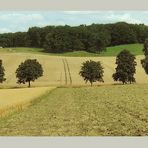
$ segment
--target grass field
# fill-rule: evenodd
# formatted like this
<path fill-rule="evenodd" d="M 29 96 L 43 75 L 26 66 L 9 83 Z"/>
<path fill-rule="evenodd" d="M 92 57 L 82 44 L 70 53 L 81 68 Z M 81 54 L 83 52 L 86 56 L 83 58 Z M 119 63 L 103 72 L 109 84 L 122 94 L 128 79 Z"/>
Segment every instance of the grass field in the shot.
<path fill-rule="evenodd" d="M 148 88 L 148 84 L 141 84 L 137 85 L 117 85 L 111 86 L 89 87 L 63 88 L 58 88 L 48 93 L 39 101 L 34 102 L 31 106 L 18 113 L 14 113 L 13 115 L 6 117 L 2 120 L 0 120 L 0 135 L 25 135 L 40 136 L 44 135 L 57 136 L 98 136 L 102 135 L 106 136 L 110 135 L 115 136 L 132 135 L 136 136 L 143 135 L 148 135 L 148 94 L 147 92 Z"/>
<path fill-rule="evenodd" d="M 91 53 L 84 51 L 79 51 L 69 52 L 61 54 L 50 54 L 53 55 L 65 56 L 72 57 L 95 57 L 102 56 L 100 57 L 104 56 L 102 57 L 106 56 L 104 57 L 109 56 L 115 56 L 124 49 L 127 49 L 128 50 L 135 55 L 143 55 L 143 50 L 142 52 L 143 46 L 142 44 L 129 44 L 127 45 L 122 45 L 110 47 L 107 47 L 106 51 L 99 53 Z"/>
<path fill-rule="evenodd" d="M 0 52 L 5 52 L 3 53 L 7 52 L 6 53 L 8 52 L 11 53 L 20 52 L 18 53 L 22 52 L 27 53 L 29 52 L 30 53 L 43 54 L 56 56 L 60 56 L 77 57 L 90 57 L 107 56 L 116 56 L 121 50 L 125 49 L 129 50 L 135 55 L 143 55 L 142 48 L 143 50 L 143 44 L 128 44 L 126 45 L 122 45 L 110 47 L 109 48 L 108 46 L 106 51 L 99 54 L 100 53 L 91 53 L 84 51 L 80 51 L 68 52 L 59 54 L 55 54 L 49 53 L 44 52 L 44 49 L 40 48 L 29 48 L 25 47 L 9 48 L 4 48 L 0 49 Z"/>
<path fill-rule="evenodd" d="M 81 65 L 84 61 L 92 59 L 93 60 L 97 61 L 101 61 L 102 64 L 104 68 L 105 73 L 104 74 L 104 79 L 105 83 L 104 84 L 110 84 L 115 83 L 112 78 L 112 74 L 114 73 L 115 69 L 115 57 L 64 57 L 54 56 L 44 55 L 29 53 L 11 53 L 13 54 L 5 53 L 1 53 L 0 57 L 3 61 L 4 66 L 6 71 L 6 77 L 7 81 L 2 84 L 0 84 L 0 87 L 4 88 L 13 87 L 25 87 L 29 84 L 24 85 L 22 84 L 20 85 L 16 83 L 15 71 L 20 63 L 29 58 L 36 58 L 43 66 L 44 72 L 44 76 L 32 83 L 32 86 L 51 86 L 72 85 L 76 86 L 81 85 L 86 85 L 82 78 L 79 76 L 79 72 L 81 67 Z M 137 59 L 137 71 L 135 76 L 137 81 L 137 83 L 148 83 L 148 77 L 145 73 L 142 67 L 140 62 L 143 57 L 143 56 L 138 55 L 136 61 Z M 102 84 L 104 83 L 95 83 L 98 84 Z"/>
<path fill-rule="evenodd" d="M 16 52 L 20 53 L 22 52 L 25 53 L 40 53 L 40 54 L 45 50 L 41 48 L 36 48 L 22 47 L 11 47 L 9 48 L 0 48 L 0 52 L 3 53 L 18 53 Z"/>
<path fill-rule="evenodd" d="M 0 116 L 5 116 L 6 114 L 11 112 L 14 111 L 22 110 L 23 107 L 30 104 L 31 102 L 32 101 L 40 96 L 41 96 L 46 93 L 46 92 L 51 90 L 55 88 L 53 87 L 37 87 L 35 88 L 29 88 L 13 89 L 0 89 Z"/>

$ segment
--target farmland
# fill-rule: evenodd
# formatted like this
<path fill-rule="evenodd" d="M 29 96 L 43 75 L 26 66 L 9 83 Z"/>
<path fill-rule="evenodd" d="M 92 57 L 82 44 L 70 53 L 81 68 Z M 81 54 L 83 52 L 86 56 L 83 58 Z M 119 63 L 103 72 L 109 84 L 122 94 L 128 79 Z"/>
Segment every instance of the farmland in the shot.
<path fill-rule="evenodd" d="M 115 136 L 120 136 L 127 135 L 131 136 L 148 135 L 148 98 L 148 92 L 147 94 L 148 84 L 142 84 L 134 85 L 123 85 L 87 87 L 63 88 L 65 87 L 57 88 L 52 91 L 47 93 L 41 100 L 34 103 L 29 107 L 20 112 L 12 114 L 11 116 L 7 117 L 0 121 L 0 135 L 14 135 L 43 136 L 99 136 L 101 135 L 106 136 L 110 135 Z"/>
<path fill-rule="evenodd" d="M 36 48 L 14 48 L 0 49 L 0 59 L 2 59 L 5 70 L 6 81 L 0 85 L 0 116 L 2 116 L 0 122 L 0 135 L 9 135 L 50 136 L 101 136 L 116 135 L 120 136 L 125 135 L 148 135 L 148 99 L 147 101 L 148 95 L 147 91 L 148 89 L 148 77 L 145 73 L 141 65 L 141 61 L 144 57 L 142 54 L 142 44 L 132 44 L 130 45 L 124 45 L 111 47 L 107 48 L 107 53 L 96 54 L 78 51 L 70 53 L 58 54 L 52 54 L 44 53 L 42 49 Z M 137 64 L 135 77 L 136 79 L 136 84 L 128 85 L 122 85 L 119 83 L 112 80 L 112 75 L 115 71 L 116 64 L 115 66 L 116 55 L 124 48 L 129 49 L 132 53 L 136 55 L 136 60 Z M 22 84 L 20 85 L 16 83 L 15 71 L 20 63 L 27 59 L 37 59 L 42 64 L 44 72 L 43 76 L 34 82 L 31 83 L 32 88 L 26 88 L 28 84 Z M 100 61 L 104 68 L 104 83 L 94 83 L 94 87 L 90 87 L 90 84 L 85 84 L 84 80 L 78 75 L 82 64 L 85 61 L 90 59 L 96 61 Z M 6 116 L 7 113 L 12 113 Z"/>
<path fill-rule="evenodd" d="M 10 53 L 12 54 L 6 53 L 1 53 L 1 58 L 3 62 L 5 68 L 7 81 L 0 85 L 1 88 L 20 87 L 28 86 L 26 85 L 20 85 L 16 83 L 15 71 L 20 63 L 29 58 L 34 59 L 32 58 L 36 58 L 42 65 L 44 70 L 44 76 L 40 78 L 36 81 L 32 83 L 32 86 L 58 86 L 69 85 L 71 84 L 75 86 L 86 85 L 82 78 L 79 75 L 80 68 L 82 63 L 87 60 L 91 59 L 97 61 L 101 61 L 102 64 L 104 68 L 105 73 L 104 74 L 104 79 L 105 83 L 102 85 L 106 84 L 111 84 L 115 83 L 112 78 L 112 74 L 114 73 L 115 69 L 115 57 L 67 57 L 43 55 L 30 53 Z M 137 71 L 135 76 L 136 78 L 137 83 L 146 83 L 148 82 L 148 78 L 143 69 L 140 62 L 143 57 L 144 56 L 140 55 L 136 57 L 137 65 Z M 97 84 L 101 85 L 103 84 L 101 83 L 96 83 L 95 85 Z"/>
<path fill-rule="evenodd" d="M 27 88 L 13 89 L 0 89 L 0 116 L 4 116 L 11 112 L 16 111 L 21 111 L 23 107 L 24 107 L 30 104 L 32 101 L 40 96 L 44 95 L 44 94 L 53 89 L 55 88 L 53 87 L 40 87 L 42 88 L 37 87 L 35 88 L 29 88 L 31 89 Z"/>

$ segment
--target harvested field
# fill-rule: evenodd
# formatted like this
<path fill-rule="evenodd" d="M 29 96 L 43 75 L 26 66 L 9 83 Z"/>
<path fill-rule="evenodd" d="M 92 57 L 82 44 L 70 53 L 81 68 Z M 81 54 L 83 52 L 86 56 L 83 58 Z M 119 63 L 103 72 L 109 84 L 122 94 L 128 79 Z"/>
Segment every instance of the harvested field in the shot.
<path fill-rule="evenodd" d="M 13 135 L 20 136 L 18 135 L 29 136 L 133 136 L 148 135 L 148 94 L 147 92 L 148 88 L 148 84 L 136 84 L 134 85 L 122 85 L 106 86 L 82 87 L 70 88 L 72 87 L 64 88 L 58 88 L 48 93 L 38 101 L 24 110 L 20 112 L 14 114 L 5 118 L 5 120 L 0 120 L 0 135 Z"/>
<path fill-rule="evenodd" d="M 30 102 L 46 93 L 51 90 L 55 88 L 56 87 L 38 87 L 34 88 L 28 88 L 12 89 L 0 89 L 0 116 L 3 116 L 10 112 L 14 111 L 15 109 L 15 111 L 22 110 L 23 107 L 30 104 Z"/>
<path fill-rule="evenodd" d="M 20 85 L 16 83 L 15 71 L 20 63 L 29 58 L 34 59 L 32 58 L 36 58 L 42 65 L 44 70 L 44 76 L 32 83 L 32 86 L 53 86 L 70 85 L 74 85 L 78 86 L 82 85 L 86 85 L 82 78 L 79 76 L 79 72 L 81 67 L 82 62 L 86 61 L 91 59 L 97 61 L 101 61 L 102 64 L 104 68 L 105 73 L 104 74 L 104 79 L 105 83 L 104 84 L 111 84 L 115 83 L 112 78 L 112 74 L 114 73 L 115 69 L 115 57 L 65 57 L 55 56 L 43 55 L 28 53 L 10 53 L 12 54 L 5 53 L 1 53 L 0 59 L 2 59 L 6 71 L 6 75 L 7 81 L 2 84 L 0 84 L 1 87 L 23 87 L 28 85 Z M 136 69 L 137 69 L 136 75 L 135 75 L 137 83 L 148 83 L 148 77 L 145 73 L 142 67 L 140 61 L 144 57 L 140 55 L 136 57 L 137 65 Z M 97 84 L 101 84 L 103 83 L 95 83 Z"/>

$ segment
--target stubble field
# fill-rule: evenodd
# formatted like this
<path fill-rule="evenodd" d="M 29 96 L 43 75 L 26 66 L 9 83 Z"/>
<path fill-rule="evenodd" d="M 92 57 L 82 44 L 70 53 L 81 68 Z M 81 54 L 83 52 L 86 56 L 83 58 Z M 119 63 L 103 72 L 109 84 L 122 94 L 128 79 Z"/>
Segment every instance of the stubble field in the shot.
<path fill-rule="evenodd" d="M 61 88 L 57 88 L 48 93 L 42 98 L 38 101 L 34 103 L 30 106 L 20 112 L 12 114 L 11 116 L 7 117 L 0 121 L 0 135 L 15 136 L 21 135 L 26 136 L 139 136 L 148 135 L 148 94 L 147 92 L 148 88 L 148 84 L 141 84 L 137 85 L 131 85 L 97 86 L 93 87 Z"/>
<path fill-rule="evenodd" d="M 8 114 L 14 111 L 20 111 L 26 106 L 27 106 L 35 99 L 45 94 L 49 91 L 50 91 L 56 87 L 37 87 L 35 88 L 28 88 L 12 89 L 0 89 L 0 117 L 6 116 Z"/>

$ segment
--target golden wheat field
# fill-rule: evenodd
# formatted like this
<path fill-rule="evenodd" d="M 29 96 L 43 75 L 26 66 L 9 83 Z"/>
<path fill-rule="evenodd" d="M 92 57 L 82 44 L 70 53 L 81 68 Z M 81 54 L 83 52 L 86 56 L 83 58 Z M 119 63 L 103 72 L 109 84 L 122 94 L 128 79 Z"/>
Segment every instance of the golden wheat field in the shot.
<path fill-rule="evenodd" d="M 69 57 L 55 56 L 43 55 L 28 53 L 1 53 L 0 57 L 3 61 L 4 67 L 5 67 L 6 77 L 7 80 L 2 84 L 0 84 L 1 87 L 25 87 L 29 84 L 24 85 L 22 84 L 20 85 L 16 83 L 16 81 L 15 72 L 19 64 L 25 60 L 31 58 L 31 59 L 35 58 L 42 64 L 44 71 L 44 76 L 40 78 L 31 84 L 33 86 L 51 86 L 70 85 L 70 84 L 75 85 L 85 85 L 85 83 L 81 77 L 79 75 L 80 68 L 82 63 L 83 62 L 90 59 L 97 61 L 101 61 L 102 64 L 104 68 L 104 84 L 110 84 L 115 83 L 112 78 L 112 74 L 114 73 L 115 69 L 115 57 Z M 135 77 L 136 77 L 137 84 L 138 83 L 147 83 L 148 81 L 148 77 L 145 73 L 141 65 L 140 60 L 144 57 L 140 55 L 136 57 L 137 65 L 136 69 L 137 69 Z M 98 84 L 100 83 L 95 83 Z"/>
<path fill-rule="evenodd" d="M 14 110 L 21 110 L 25 105 L 29 105 L 29 103 L 40 96 L 41 96 L 47 92 L 55 88 L 56 87 L 38 87 L 34 88 L 28 88 L 12 89 L 0 89 L 0 116 L 2 116 Z"/>

